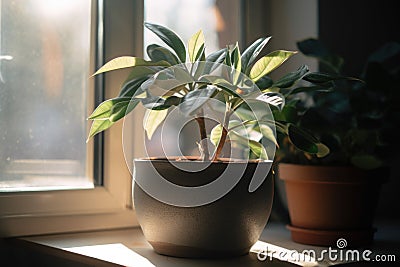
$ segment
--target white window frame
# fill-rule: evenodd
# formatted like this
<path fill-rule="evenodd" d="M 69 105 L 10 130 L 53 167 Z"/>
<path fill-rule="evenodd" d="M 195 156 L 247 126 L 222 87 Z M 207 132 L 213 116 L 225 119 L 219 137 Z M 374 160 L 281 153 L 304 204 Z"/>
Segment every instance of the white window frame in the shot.
<path fill-rule="evenodd" d="M 104 155 L 103 186 L 97 186 L 93 189 L 32 192 L 0 193 L 0 237 L 20 236 L 67 232 L 120 228 L 138 226 L 132 203 L 131 191 L 132 185 L 131 175 L 126 165 L 122 145 L 122 120 L 104 133 Z M 143 50 L 143 0 L 121 0 L 119 1 L 104 1 L 104 22 L 105 50 L 104 57 L 106 61 L 114 57 L 122 55 L 141 55 Z M 129 147 L 134 147 L 135 151 L 129 153 L 129 157 L 141 154 L 143 133 L 136 131 L 134 135 L 132 129 L 140 129 L 138 125 L 125 124 L 125 140 L 133 142 Z M 105 75 L 105 98 L 115 97 L 126 72 L 122 71 Z M 89 141 L 88 146 L 88 151 L 93 151 L 93 141 Z M 93 162 L 93 153 L 89 152 L 88 162 Z M 94 104 L 88 106 L 88 115 L 93 110 Z M 94 78 L 89 78 L 92 88 L 94 88 Z M 92 17 L 96 17 L 94 7 Z M 139 117 L 133 121 L 141 122 Z M 103 4 L 103 0 L 99 0 L 99 4 Z M 90 95 L 94 96 L 93 89 Z M 93 64 L 91 71 L 95 69 Z M 91 57 L 95 56 L 93 51 Z"/>

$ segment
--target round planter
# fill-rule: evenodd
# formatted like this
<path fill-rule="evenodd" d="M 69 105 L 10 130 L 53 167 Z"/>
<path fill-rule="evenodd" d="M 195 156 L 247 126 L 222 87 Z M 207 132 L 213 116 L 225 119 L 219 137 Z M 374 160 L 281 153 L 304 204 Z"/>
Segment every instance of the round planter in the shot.
<path fill-rule="evenodd" d="M 370 244 L 373 240 L 374 231 L 373 220 L 381 185 L 387 178 L 387 173 L 379 171 L 364 171 L 351 167 L 311 166 L 307 165 L 281 164 L 279 166 L 279 178 L 284 180 L 291 224 L 289 227 L 293 241 L 306 244 L 328 246 L 336 246 L 336 242 L 340 238 L 346 239 L 348 246 L 358 246 Z"/>
<path fill-rule="evenodd" d="M 243 168 L 244 172 L 237 184 L 227 194 L 216 200 L 204 205 L 185 207 L 164 203 L 143 190 L 141 185 L 154 176 L 154 170 L 169 182 L 186 188 L 203 186 L 217 180 L 227 168 L 228 162 L 173 161 L 172 163 L 164 159 L 152 160 L 146 159 L 134 160 L 134 174 L 135 178 L 134 189 L 134 204 L 138 220 L 146 238 L 157 253 L 171 256 L 204 258 L 211 257 L 226 257 L 242 255 L 248 253 L 251 247 L 259 238 L 267 222 L 272 208 L 273 190 L 273 179 L 266 172 L 264 177 L 268 176 L 254 192 L 249 192 L 249 185 L 258 163 L 270 166 L 272 162 L 263 162 L 259 163 L 253 162 L 230 162 L 234 167 Z M 192 168 L 198 170 L 199 166 L 204 170 L 194 172 L 188 171 Z M 180 200 L 181 196 L 175 194 L 176 199 Z M 178 168 L 183 166 L 185 170 Z"/>

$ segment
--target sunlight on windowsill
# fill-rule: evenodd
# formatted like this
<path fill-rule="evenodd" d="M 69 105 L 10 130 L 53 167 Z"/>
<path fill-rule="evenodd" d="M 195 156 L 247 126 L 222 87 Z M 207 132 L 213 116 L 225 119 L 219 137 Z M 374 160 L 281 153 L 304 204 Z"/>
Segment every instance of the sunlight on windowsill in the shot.
<path fill-rule="evenodd" d="M 84 246 L 80 246 L 68 248 L 63 248 L 67 251 L 94 258 L 117 264 L 122 264 L 126 266 L 156 267 L 151 261 L 149 254 L 145 254 L 147 257 L 141 255 L 137 252 L 121 243 L 111 243 L 109 244 L 94 245 Z M 258 260 L 261 262 L 265 261 L 269 262 L 276 260 L 287 262 L 301 266 L 317 266 L 318 264 L 313 257 L 303 254 L 299 254 L 293 255 L 293 251 L 285 248 L 261 241 L 257 241 L 250 250 L 250 254 L 256 255 Z"/>
<path fill-rule="evenodd" d="M 108 244 L 85 246 L 82 246 L 69 248 L 65 248 L 65 250 L 71 252 L 87 256 L 114 263 L 119 264 L 123 264 L 127 266 L 156 267 L 149 260 L 134 251 L 126 246 L 120 243 L 114 243 Z"/>

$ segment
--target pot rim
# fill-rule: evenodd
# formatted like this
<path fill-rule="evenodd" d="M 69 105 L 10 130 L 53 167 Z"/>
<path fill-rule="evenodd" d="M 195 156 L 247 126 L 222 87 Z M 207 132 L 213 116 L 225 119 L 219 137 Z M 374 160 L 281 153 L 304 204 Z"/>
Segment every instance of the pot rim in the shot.
<path fill-rule="evenodd" d="M 203 163 L 212 164 L 218 164 L 239 163 L 243 163 L 247 164 L 248 163 L 252 164 L 257 163 L 264 163 L 272 164 L 274 160 L 262 160 L 258 159 L 252 160 L 246 160 L 230 158 L 221 158 L 217 161 L 211 162 L 213 161 L 205 161 L 199 160 L 199 157 L 193 156 L 185 156 L 183 157 L 167 157 L 169 158 L 163 157 L 144 157 L 134 158 L 133 161 L 136 162 L 150 162 L 148 161 L 162 162 L 169 163 L 167 162 L 182 163 L 192 163 L 205 164 Z"/>

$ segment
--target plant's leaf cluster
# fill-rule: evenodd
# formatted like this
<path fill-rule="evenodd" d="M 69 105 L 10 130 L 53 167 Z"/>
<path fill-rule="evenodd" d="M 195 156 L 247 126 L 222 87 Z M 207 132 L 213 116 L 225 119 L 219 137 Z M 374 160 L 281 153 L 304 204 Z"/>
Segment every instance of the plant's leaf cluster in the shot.
<path fill-rule="evenodd" d="M 329 149 L 310 133 L 302 129 L 294 123 L 296 115 L 295 105 L 287 99 L 298 93 L 326 90 L 331 90 L 335 81 L 343 79 L 339 74 L 310 73 L 307 66 L 301 66 L 298 70 L 288 73 L 276 81 L 272 80 L 269 74 L 298 52 L 279 50 L 260 56 L 270 37 L 257 39 L 241 53 L 238 43 L 212 53 L 206 56 L 204 35 L 201 29 L 191 37 L 186 47 L 180 37 L 168 28 L 160 25 L 145 23 L 145 27 L 155 33 L 168 47 L 152 44 L 147 47 L 148 61 L 141 58 L 126 56 L 113 59 L 100 68 L 94 75 L 123 68 L 132 68 L 131 73 L 123 84 L 118 97 L 103 101 L 88 118 L 93 122 L 88 138 L 107 129 L 130 112 L 140 103 L 148 110 L 146 116 L 144 126 L 148 138 L 151 138 L 155 130 L 164 120 L 171 106 L 179 106 L 179 110 L 186 116 L 201 117 L 203 107 L 209 99 L 214 98 L 225 103 L 224 120 L 213 129 L 209 135 L 216 148 L 212 161 L 218 159 L 219 153 L 225 142 L 234 142 L 248 147 L 250 152 L 258 158 L 264 159 L 268 158 L 267 149 L 259 142 L 264 138 L 274 145 L 278 145 L 273 128 L 286 135 L 296 147 L 308 153 L 322 157 L 329 153 Z M 261 108 L 266 105 L 270 106 L 276 120 L 261 122 L 252 117 L 244 100 L 251 101 L 260 104 Z M 240 132 L 236 126 L 231 126 L 235 119 L 230 117 L 234 112 L 244 117 L 249 116 L 244 122 L 245 126 Z M 226 65 L 229 71 L 214 74 L 221 64 Z M 153 95 L 152 90 L 164 90 L 160 96 Z M 323 53 L 320 57 L 327 57 Z"/>

